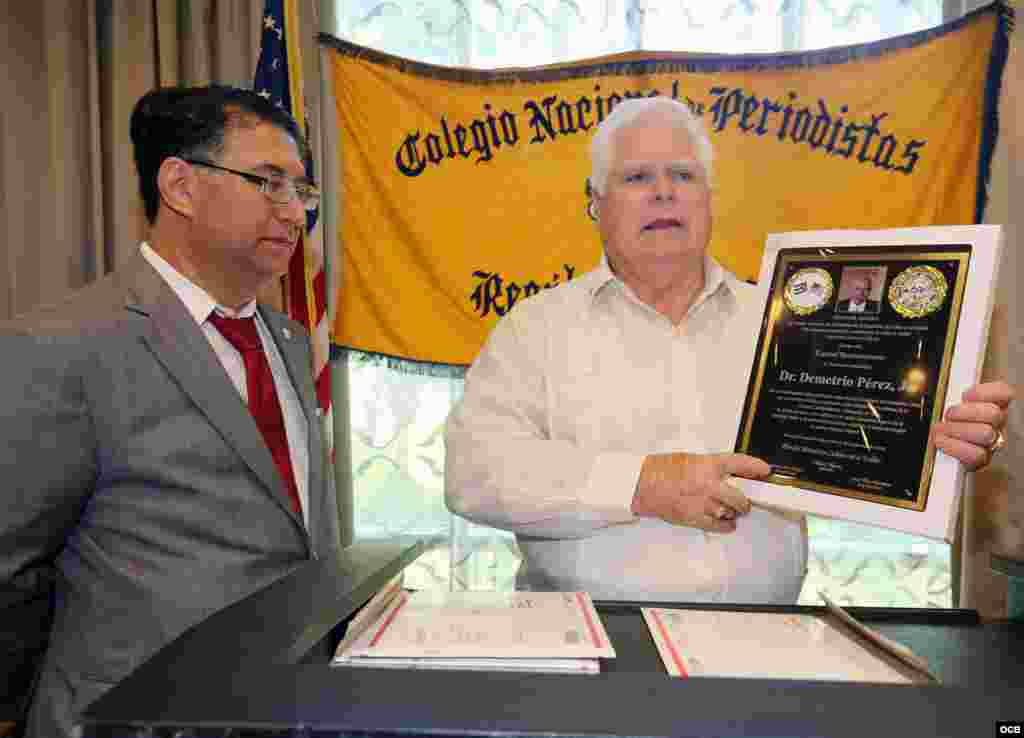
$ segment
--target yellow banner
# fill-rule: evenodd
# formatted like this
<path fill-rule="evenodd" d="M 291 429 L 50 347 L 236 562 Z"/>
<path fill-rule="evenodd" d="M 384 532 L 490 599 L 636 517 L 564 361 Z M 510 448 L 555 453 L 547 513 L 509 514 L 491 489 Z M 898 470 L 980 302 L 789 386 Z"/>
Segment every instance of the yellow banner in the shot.
<path fill-rule="evenodd" d="M 596 228 L 585 213 L 589 142 L 594 129 L 618 101 L 629 96 L 668 95 L 685 102 L 703 118 L 715 149 L 712 254 L 743 278 L 754 279 L 767 233 L 793 230 L 959 224 L 980 221 L 984 186 L 995 136 L 995 102 L 1006 51 L 1010 11 L 999 2 L 947 26 L 878 43 L 797 54 L 757 56 L 704 56 L 640 52 L 532 69 L 485 71 L 423 65 L 322 36 L 331 53 L 342 178 L 340 201 L 341 285 L 333 341 L 341 346 L 408 360 L 448 364 L 470 364 L 494 322 L 518 301 L 583 273 L 599 261 L 601 248 Z"/>

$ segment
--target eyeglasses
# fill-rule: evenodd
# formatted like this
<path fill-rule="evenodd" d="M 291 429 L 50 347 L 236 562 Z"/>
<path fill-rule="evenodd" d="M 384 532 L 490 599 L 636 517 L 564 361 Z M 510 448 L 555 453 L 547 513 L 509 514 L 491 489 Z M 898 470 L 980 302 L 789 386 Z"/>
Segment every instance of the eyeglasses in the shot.
<path fill-rule="evenodd" d="M 183 159 L 188 163 L 234 174 L 241 177 L 257 187 L 268 199 L 277 204 L 285 205 L 297 198 L 306 211 L 313 211 L 317 209 L 320 199 L 320 191 L 316 186 L 306 183 L 298 182 L 287 176 L 279 174 L 271 174 L 264 176 L 237 170 L 221 166 L 208 161 L 195 159 Z"/>

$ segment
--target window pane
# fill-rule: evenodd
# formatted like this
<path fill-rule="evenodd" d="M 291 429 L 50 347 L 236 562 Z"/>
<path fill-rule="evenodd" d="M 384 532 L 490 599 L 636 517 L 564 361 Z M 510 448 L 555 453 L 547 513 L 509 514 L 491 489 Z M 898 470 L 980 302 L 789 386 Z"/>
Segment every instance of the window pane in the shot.
<path fill-rule="evenodd" d="M 879 528 L 823 518 L 809 517 L 810 552 L 807 577 L 799 600 L 801 604 L 820 604 L 819 591 L 823 591 L 840 604 L 867 605 L 885 607 L 947 608 L 952 606 L 950 547 L 946 544 Z"/>
<path fill-rule="evenodd" d="M 860 0 L 815 0 L 805 3 L 806 9 L 801 29 L 801 38 L 806 40 L 802 48 L 821 48 L 829 46 L 864 43 L 918 31 L 940 24 L 942 20 L 942 3 L 934 0 L 913 0 L 897 3 L 890 0 L 875 0 L 871 3 Z"/>

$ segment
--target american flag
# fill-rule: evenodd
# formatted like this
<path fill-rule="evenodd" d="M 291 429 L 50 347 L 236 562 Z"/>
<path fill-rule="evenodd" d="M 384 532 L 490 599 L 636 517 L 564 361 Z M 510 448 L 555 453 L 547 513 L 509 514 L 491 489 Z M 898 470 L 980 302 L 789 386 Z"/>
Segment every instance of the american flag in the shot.
<path fill-rule="evenodd" d="M 290 317 L 307 327 L 312 339 L 313 357 L 313 375 L 330 459 L 334 457 L 333 430 L 329 363 L 330 345 L 326 299 L 323 234 L 319 224 L 318 212 L 307 213 L 307 227 L 292 258 L 286 278 L 285 293 L 286 308 Z M 296 119 L 304 135 L 308 136 L 302 81 L 302 64 L 300 52 L 300 27 L 298 17 L 298 0 L 266 0 L 262 23 L 261 51 L 255 75 L 254 88 L 256 92 L 290 113 Z M 306 160 L 306 173 L 311 180 L 315 179 L 311 153 Z"/>

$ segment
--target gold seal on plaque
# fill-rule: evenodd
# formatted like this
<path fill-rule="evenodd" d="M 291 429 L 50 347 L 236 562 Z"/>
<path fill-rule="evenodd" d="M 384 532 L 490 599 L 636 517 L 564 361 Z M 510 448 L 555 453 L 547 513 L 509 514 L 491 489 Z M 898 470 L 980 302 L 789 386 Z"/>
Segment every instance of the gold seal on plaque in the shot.
<path fill-rule="evenodd" d="M 828 303 L 833 295 L 834 287 L 832 278 L 827 270 L 820 268 L 805 268 L 797 271 L 787 281 L 783 295 L 785 303 L 792 312 L 798 315 L 807 315 L 815 312 Z"/>
<path fill-rule="evenodd" d="M 931 266 L 924 265 L 910 267 L 899 273 L 890 284 L 888 299 L 893 308 L 901 315 L 908 318 L 919 318 L 933 313 L 942 306 L 948 291 L 948 286 L 945 276 L 937 269 Z"/>

